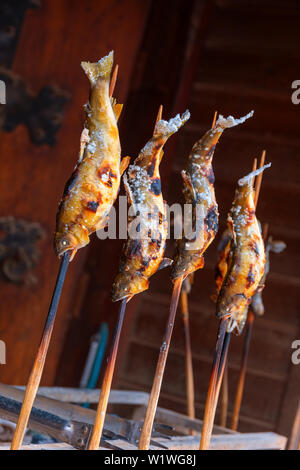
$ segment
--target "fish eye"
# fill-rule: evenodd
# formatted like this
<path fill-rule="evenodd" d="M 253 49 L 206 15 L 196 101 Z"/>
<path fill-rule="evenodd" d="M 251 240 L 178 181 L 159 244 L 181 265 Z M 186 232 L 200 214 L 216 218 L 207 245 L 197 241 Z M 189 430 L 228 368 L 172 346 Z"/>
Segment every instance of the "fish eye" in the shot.
<path fill-rule="evenodd" d="M 66 247 L 67 246 L 69 245 L 69 241 L 67 239 L 63 239 L 61 242 L 62 246 Z"/>

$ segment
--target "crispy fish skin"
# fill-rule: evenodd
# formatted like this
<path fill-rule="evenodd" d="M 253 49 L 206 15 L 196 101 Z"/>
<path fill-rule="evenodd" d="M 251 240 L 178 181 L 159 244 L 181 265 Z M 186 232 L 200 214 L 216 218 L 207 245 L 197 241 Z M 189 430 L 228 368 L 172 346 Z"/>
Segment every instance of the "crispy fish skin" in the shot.
<path fill-rule="evenodd" d="M 117 196 L 120 183 L 120 154 L 121 150 L 117 122 L 122 106 L 117 104 L 109 97 L 109 84 L 111 71 L 113 63 L 113 51 L 96 63 L 82 62 L 82 66 L 89 79 L 91 87 L 89 102 L 86 106 L 86 117 L 85 128 L 82 135 L 80 157 L 73 173 L 66 185 L 57 216 L 55 239 L 55 250 L 58 257 L 68 250 L 72 251 L 71 260 L 74 256 L 76 251 L 89 243 L 89 236 L 98 229 L 104 227 L 107 221 L 107 216 Z"/>
<path fill-rule="evenodd" d="M 218 247 L 219 258 L 215 270 L 215 280 L 217 293 L 219 293 L 227 272 L 228 266 L 230 263 L 230 256 L 231 252 L 230 251 L 232 236 L 232 232 L 229 226 L 223 233 L 221 240 Z"/>
<path fill-rule="evenodd" d="M 233 236 L 230 249 L 232 253 L 231 258 L 224 281 L 220 290 L 216 305 L 217 311 L 217 316 L 221 317 L 225 316 L 229 317 L 228 327 L 227 331 L 231 331 L 236 328 L 239 330 L 245 321 L 247 309 L 253 295 L 258 287 L 264 272 L 265 260 L 265 250 L 260 228 L 255 213 L 255 207 L 253 196 L 252 178 L 271 165 L 269 164 L 251 173 L 246 177 L 239 180 L 234 202 L 228 218 L 233 227 Z"/>
<path fill-rule="evenodd" d="M 167 139 L 181 127 L 189 119 L 190 115 L 187 110 L 180 118 L 179 114 L 168 122 L 161 119 L 156 125 L 153 136 L 142 150 L 137 158 L 123 177 L 125 187 L 131 207 L 131 211 L 128 222 L 129 234 L 127 241 L 124 245 L 118 273 L 113 283 L 111 297 L 114 302 L 134 295 L 147 289 L 149 285 L 149 278 L 160 268 L 170 264 L 170 260 L 163 259 L 167 235 L 167 223 L 166 210 L 161 190 L 161 183 L 159 171 L 159 167 L 162 156 L 162 149 Z M 131 228 L 136 229 L 135 238 L 131 232 Z"/>
<path fill-rule="evenodd" d="M 238 125 L 253 115 L 253 111 L 247 115 L 239 119 L 235 119 L 231 116 L 225 119 L 220 115 L 212 129 L 207 132 L 193 147 L 188 159 L 186 167 L 182 172 L 182 176 L 184 185 L 183 192 L 185 197 L 186 203 L 192 205 L 192 225 L 195 236 L 190 240 L 185 232 L 182 239 L 178 240 L 173 264 L 171 272 L 171 279 L 174 280 L 180 277 L 186 278 L 191 273 L 203 267 L 204 263 L 203 254 L 214 239 L 218 229 L 218 207 L 215 196 L 214 185 L 214 175 L 212 163 L 215 147 L 223 133 L 224 129 Z M 200 215 L 203 219 L 197 228 L 199 221 L 199 215 L 196 208 L 200 209 Z"/>

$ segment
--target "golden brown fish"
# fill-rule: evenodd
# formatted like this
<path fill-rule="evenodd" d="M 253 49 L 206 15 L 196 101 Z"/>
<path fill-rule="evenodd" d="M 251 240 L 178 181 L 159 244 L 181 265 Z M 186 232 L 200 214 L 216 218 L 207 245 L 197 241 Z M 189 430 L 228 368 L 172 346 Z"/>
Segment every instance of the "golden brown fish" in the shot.
<path fill-rule="evenodd" d="M 171 271 L 171 278 L 174 280 L 180 277 L 185 277 L 192 272 L 196 271 L 204 266 L 204 261 L 203 254 L 215 237 L 218 229 L 218 206 L 215 198 L 214 185 L 214 175 L 212 163 L 215 147 L 223 133 L 224 129 L 238 125 L 253 115 L 253 111 L 247 115 L 239 119 L 234 119 L 231 115 L 227 119 L 220 115 L 213 128 L 206 133 L 193 147 L 186 166 L 186 169 L 182 171 L 182 176 L 184 184 L 184 194 L 186 202 L 191 206 L 191 226 L 192 230 L 191 236 L 185 232 L 183 238 L 177 241 L 177 249 Z"/>
<path fill-rule="evenodd" d="M 163 153 L 162 149 L 167 139 L 181 127 L 191 116 L 187 110 L 180 118 L 179 114 L 168 122 L 161 119 L 156 125 L 153 136 L 142 150 L 137 158 L 123 177 L 124 183 L 131 208 L 128 227 L 129 236 L 127 241 L 124 245 L 118 273 L 114 281 L 112 289 L 112 300 L 116 301 L 128 298 L 147 289 L 149 284 L 149 278 L 160 268 L 170 264 L 170 260 L 163 259 L 167 235 L 167 224 L 166 211 L 162 195 L 159 167 Z"/>
<path fill-rule="evenodd" d="M 120 155 L 121 151 L 117 121 L 123 106 L 116 103 L 109 95 L 109 88 L 110 76 L 113 63 L 113 51 L 96 63 L 82 62 L 82 66 L 90 81 L 91 89 L 89 101 L 86 107 L 86 121 L 81 140 L 79 160 L 71 177 L 67 183 L 59 208 L 57 216 L 55 239 L 55 250 L 58 257 L 70 249 L 72 260 L 77 250 L 89 244 L 89 237 L 92 233 L 106 225 L 108 215 L 118 193 L 120 182 L 120 176 L 128 164 L 128 158 L 123 160 L 120 166 Z"/>
<path fill-rule="evenodd" d="M 225 278 L 219 293 L 217 301 L 217 315 L 220 317 L 226 316 L 230 317 L 228 324 L 227 331 L 230 332 L 235 328 L 239 331 L 242 327 L 246 317 L 247 309 L 253 295 L 256 291 L 263 275 L 265 262 L 265 254 L 264 245 L 260 228 L 255 213 L 255 208 L 253 196 L 252 178 L 260 173 L 270 166 L 270 163 L 239 180 L 232 209 L 229 214 L 228 221 L 232 226 L 233 236 L 230 249 L 232 254 Z"/>

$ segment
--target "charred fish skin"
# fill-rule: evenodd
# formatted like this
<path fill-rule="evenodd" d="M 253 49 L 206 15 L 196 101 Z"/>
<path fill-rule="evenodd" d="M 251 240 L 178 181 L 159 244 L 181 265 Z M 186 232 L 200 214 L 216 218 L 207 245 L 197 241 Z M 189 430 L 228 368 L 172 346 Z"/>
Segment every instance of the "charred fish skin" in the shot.
<path fill-rule="evenodd" d="M 165 204 L 162 195 L 159 168 L 163 152 L 163 146 L 171 135 L 178 131 L 191 115 L 186 111 L 181 117 L 178 115 L 169 121 L 161 120 L 156 124 L 153 136 L 141 151 L 139 155 L 124 175 L 123 180 L 131 208 L 128 220 L 129 236 L 123 248 L 119 270 L 112 286 L 111 299 L 116 301 L 131 297 L 147 289 L 149 285 L 149 278 L 160 268 L 168 265 L 171 261 L 163 258 L 164 254 L 168 230 Z M 133 228 L 136 233 L 132 233 Z"/>
<path fill-rule="evenodd" d="M 171 279 L 174 280 L 180 277 L 185 277 L 204 266 L 203 254 L 214 239 L 218 230 L 218 207 L 215 196 L 214 185 L 214 175 L 212 163 L 215 147 L 219 140 L 224 130 L 242 123 L 253 115 L 253 111 L 239 119 L 235 119 L 231 116 L 225 118 L 220 115 L 212 129 L 207 132 L 199 141 L 195 143 L 189 156 L 185 170 L 183 170 L 182 175 L 184 185 L 183 190 L 186 202 L 192 206 L 192 221 L 194 236 L 191 240 L 186 233 L 177 243 L 176 253 L 174 259 L 171 272 Z M 203 220 L 199 223 L 199 216 L 197 213 L 197 206 Z M 196 228 L 198 222 L 200 226 Z"/>
<path fill-rule="evenodd" d="M 82 67 L 89 79 L 91 87 L 89 101 L 85 107 L 86 111 L 86 118 L 85 127 L 82 134 L 79 159 L 74 171 L 65 188 L 62 200 L 60 204 L 57 216 L 55 239 L 55 251 L 58 256 L 62 256 L 64 252 L 71 250 L 73 258 L 77 250 L 88 244 L 90 235 L 97 230 L 105 226 L 108 214 L 117 196 L 120 183 L 120 159 L 121 149 L 117 121 L 123 105 L 117 104 L 109 95 L 109 84 L 113 61 L 113 50 L 109 54 L 96 63 L 82 62 Z"/>
<path fill-rule="evenodd" d="M 263 275 L 265 263 L 265 254 L 264 245 L 260 228 L 255 213 L 255 206 L 253 196 L 252 178 L 267 168 L 272 164 L 269 164 L 251 173 L 246 177 L 239 180 L 233 205 L 228 218 L 230 224 L 232 224 L 233 236 L 230 249 L 232 254 L 225 278 L 219 293 L 216 306 L 217 310 L 217 316 L 222 317 L 229 317 L 228 327 L 228 331 L 241 328 L 240 321 L 245 322 L 245 313 L 253 295 L 256 291 Z"/>

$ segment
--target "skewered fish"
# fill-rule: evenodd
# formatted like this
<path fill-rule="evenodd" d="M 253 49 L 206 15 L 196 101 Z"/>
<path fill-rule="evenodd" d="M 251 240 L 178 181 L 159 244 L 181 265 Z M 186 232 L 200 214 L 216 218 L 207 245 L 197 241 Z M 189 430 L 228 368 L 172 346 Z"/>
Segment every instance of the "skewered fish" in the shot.
<path fill-rule="evenodd" d="M 227 331 L 231 333 L 236 327 L 239 332 L 242 328 L 246 318 L 248 306 L 252 297 L 256 291 L 263 275 L 265 262 L 265 250 L 260 228 L 255 213 L 255 208 L 253 196 L 252 178 L 259 174 L 272 164 L 268 164 L 239 180 L 233 205 L 228 218 L 228 222 L 232 229 L 233 238 L 232 238 L 230 250 L 232 254 L 225 278 L 220 290 L 217 302 L 217 315 L 220 317 L 229 317 Z"/>
<path fill-rule="evenodd" d="M 214 175 L 212 163 L 215 147 L 223 133 L 224 129 L 238 125 L 253 115 L 253 111 L 247 115 L 239 119 L 234 119 L 231 115 L 227 119 L 220 115 L 213 128 L 206 133 L 193 147 L 186 166 L 186 169 L 182 171 L 182 176 L 184 184 L 184 194 L 186 202 L 191 206 L 192 234 L 189 234 L 185 231 L 182 239 L 178 240 L 176 253 L 172 267 L 171 274 L 171 278 L 174 280 L 180 277 L 185 277 L 204 266 L 204 261 L 203 254 L 215 237 L 218 229 L 218 207 L 215 197 L 214 186 Z"/>
<path fill-rule="evenodd" d="M 129 237 L 124 246 L 118 273 L 113 284 L 112 293 L 112 300 L 117 301 L 125 298 L 129 298 L 138 293 L 148 289 L 149 279 L 158 269 L 170 264 L 170 260 L 163 259 L 167 235 L 167 224 L 166 211 L 161 191 L 161 183 L 159 171 L 159 167 L 163 153 L 162 149 L 167 139 L 181 127 L 189 119 L 190 115 L 187 110 L 181 117 L 178 115 L 169 121 L 161 120 L 156 124 L 153 136 L 140 153 L 136 160 L 129 167 L 123 179 L 127 195 L 132 209 L 129 215 Z M 130 233 L 133 227 L 137 233 Z"/>
<path fill-rule="evenodd" d="M 91 87 L 90 97 L 86 107 L 86 122 L 81 138 L 79 159 L 74 171 L 65 188 L 62 200 L 59 207 L 57 217 L 55 239 L 55 250 L 58 257 L 70 249 L 72 260 L 77 250 L 88 244 L 90 235 L 107 224 L 107 218 L 111 208 L 114 203 L 118 193 L 120 182 L 120 176 L 125 169 L 129 162 L 128 156 L 120 162 L 120 155 L 121 151 L 117 121 L 122 109 L 122 105 L 116 103 L 114 99 L 109 97 L 109 88 L 110 76 L 113 63 L 113 50 L 97 63 L 81 62 L 82 67 L 89 79 Z"/>

